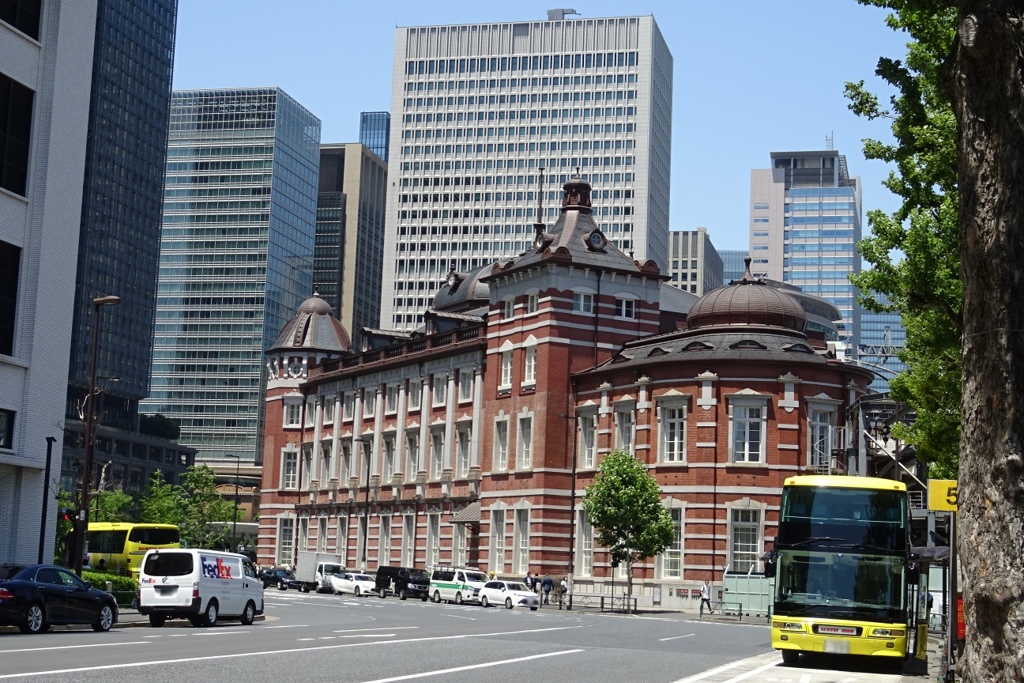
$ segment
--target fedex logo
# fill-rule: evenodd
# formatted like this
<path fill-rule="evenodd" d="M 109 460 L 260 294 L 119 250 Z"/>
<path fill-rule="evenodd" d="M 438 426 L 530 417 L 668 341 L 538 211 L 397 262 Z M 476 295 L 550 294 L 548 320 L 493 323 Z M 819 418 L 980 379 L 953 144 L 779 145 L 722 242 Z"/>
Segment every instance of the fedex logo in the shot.
<path fill-rule="evenodd" d="M 223 562 L 223 560 L 219 558 L 214 561 L 204 556 L 201 556 L 201 566 L 203 575 L 209 578 L 222 579 L 229 579 L 233 578 L 231 574 L 231 567 Z"/>

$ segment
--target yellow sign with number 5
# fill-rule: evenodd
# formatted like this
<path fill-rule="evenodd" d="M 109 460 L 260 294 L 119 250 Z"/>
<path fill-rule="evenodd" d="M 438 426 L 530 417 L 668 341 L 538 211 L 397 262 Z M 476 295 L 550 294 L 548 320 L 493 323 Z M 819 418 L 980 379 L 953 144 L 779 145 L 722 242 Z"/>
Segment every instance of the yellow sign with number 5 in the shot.
<path fill-rule="evenodd" d="M 928 485 L 928 509 L 935 511 L 958 511 L 958 480 L 929 480 Z"/>

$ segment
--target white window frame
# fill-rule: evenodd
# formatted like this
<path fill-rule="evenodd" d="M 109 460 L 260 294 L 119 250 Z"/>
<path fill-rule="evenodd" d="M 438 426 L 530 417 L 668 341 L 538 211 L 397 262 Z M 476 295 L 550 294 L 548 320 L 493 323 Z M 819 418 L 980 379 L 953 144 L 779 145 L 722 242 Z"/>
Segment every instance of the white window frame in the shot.
<path fill-rule="evenodd" d="M 415 565 L 416 521 L 416 514 L 406 514 L 403 518 L 402 560 L 402 565 L 410 567 Z"/>
<path fill-rule="evenodd" d="M 534 386 L 536 382 L 537 345 L 530 345 L 525 347 L 524 352 L 524 361 L 523 386 Z"/>
<path fill-rule="evenodd" d="M 393 414 L 397 412 L 398 396 L 398 386 L 394 384 L 389 384 L 385 386 L 385 413 L 389 414 Z"/>
<path fill-rule="evenodd" d="M 533 467 L 532 452 L 533 454 L 533 416 L 531 415 L 521 416 L 517 419 L 518 426 L 516 443 L 517 447 L 515 466 L 517 470 L 529 469 Z"/>
<path fill-rule="evenodd" d="M 729 462 L 735 464 L 765 464 L 767 416 L 768 409 L 766 397 L 737 398 L 729 397 L 728 405 L 729 425 Z M 750 448 L 754 440 L 750 439 L 751 428 L 754 424 L 758 427 L 757 452 Z M 738 440 L 742 433 L 746 435 L 742 450 L 737 450 Z M 755 417 L 751 417 L 751 411 L 757 409 L 761 413 Z"/>
<path fill-rule="evenodd" d="M 615 297 L 615 308 L 614 317 L 622 319 L 636 319 L 636 300 L 634 299 L 622 297 Z"/>
<path fill-rule="evenodd" d="M 308 428 L 313 428 L 315 425 L 316 398 L 308 398 L 305 403 L 305 413 L 304 426 Z"/>
<path fill-rule="evenodd" d="M 579 430 L 580 467 L 583 469 L 592 469 L 596 468 L 597 452 L 597 415 L 588 413 L 579 415 L 579 421 L 580 425 Z"/>
<path fill-rule="evenodd" d="M 658 408 L 658 419 L 660 440 L 659 445 L 659 462 L 670 464 L 682 464 L 687 462 L 687 422 L 688 414 L 687 407 L 684 403 L 674 402 L 660 402 Z"/>
<path fill-rule="evenodd" d="M 807 464 L 814 468 L 831 466 L 832 451 L 835 443 L 835 436 L 836 406 L 825 403 L 809 402 L 807 406 Z"/>
<path fill-rule="evenodd" d="M 514 312 L 515 304 L 514 297 L 507 297 L 502 300 L 501 316 L 502 320 L 510 320 L 514 318 Z"/>
<path fill-rule="evenodd" d="M 383 452 L 384 461 L 382 469 L 382 485 L 390 485 L 394 479 L 395 465 L 395 438 L 392 434 L 383 437 Z"/>
<path fill-rule="evenodd" d="M 406 435 L 407 442 L 406 443 L 407 460 L 406 479 L 408 481 L 415 479 L 419 470 L 419 449 L 419 433 L 410 431 Z"/>
<path fill-rule="evenodd" d="M 506 538 L 506 512 L 505 508 L 491 509 L 490 540 L 491 551 L 489 554 L 490 570 L 499 573 L 505 572 L 506 552 L 505 548 Z"/>
<path fill-rule="evenodd" d="M 469 472 L 472 440 L 472 427 L 465 427 L 457 430 L 457 477 L 462 478 L 467 477 Z"/>
<path fill-rule="evenodd" d="M 757 573 L 763 535 L 764 513 L 760 508 L 741 508 L 735 507 L 730 509 L 729 516 L 729 559 L 730 573 L 739 573 L 746 574 L 752 566 Z M 746 534 L 742 539 L 737 537 L 742 531 Z M 736 519 L 740 517 L 752 517 L 757 519 Z"/>
<path fill-rule="evenodd" d="M 583 510 L 578 512 L 579 550 L 579 568 L 581 576 L 592 576 L 594 565 L 594 546 L 593 527 Z"/>
<path fill-rule="evenodd" d="M 380 530 L 379 534 L 378 555 L 378 566 L 383 566 L 390 565 L 391 549 L 391 540 L 392 521 L 390 516 L 382 515 L 379 519 L 379 526 Z"/>
<path fill-rule="evenodd" d="M 501 352 L 501 361 L 499 390 L 506 390 L 511 388 L 513 363 L 512 350 L 506 350 Z"/>
<path fill-rule="evenodd" d="M 302 410 L 303 404 L 299 401 L 286 399 L 284 403 L 283 420 L 282 426 L 285 428 L 302 428 Z"/>
<path fill-rule="evenodd" d="M 296 546 L 297 551 L 309 551 L 309 546 L 308 542 L 309 538 L 309 517 L 298 517 L 298 532 Z"/>
<path fill-rule="evenodd" d="M 453 529 L 452 562 L 454 566 L 465 566 L 467 562 L 466 525 L 462 524 L 454 524 Z"/>
<path fill-rule="evenodd" d="M 349 479 L 353 476 L 352 461 L 352 444 L 351 440 L 346 440 L 341 446 L 341 457 L 339 477 L 340 485 L 347 486 Z"/>
<path fill-rule="evenodd" d="M 464 368 L 459 370 L 458 382 L 459 400 L 460 403 L 473 400 L 474 374 L 473 368 Z"/>
<path fill-rule="evenodd" d="M 327 551 L 327 517 L 318 517 L 318 532 L 316 546 L 317 552 L 326 553 Z"/>
<path fill-rule="evenodd" d="M 514 534 L 515 541 L 513 549 L 513 573 L 522 574 L 530 569 L 530 510 L 526 508 L 515 509 Z"/>
<path fill-rule="evenodd" d="M 309 490 L 313 474 L 312 470 L 313 460 L 313 444 L 309 443 L 304 443 L 301 448 L 300 457 L 300 490 Z"/>
<path fill-rule="evenodd" d="M 422 380 L 418 379 L 409 381 L 408 394 L 408 411 L 417 411 L 421 408 L 422 388 Z"/>
<path fill-rule="evenodd" d="M 356 550 L 357 556 L 362 563 L 362 558 L 367 556 L 365 550 L 368 546 L 369 516 L 365 513 L 358 516 L 358 528 Z M 367 568 L 360 565 L 360 572 Z"/>
<path fill-rule="evenodd" d="M 441 479 L 443 472 L 445 443 L 444 442 L 444 431 L 440 429 L 433 429 L 430 434 L 431 438 L 431 463 L 430 478 L 435 481 Z"/>
<path fill-rule="evenodd" d="M 674 527 L 674 540 L 663 552 L 660 557 L 661 578 L 665 580 L 681 580 L 683 576 L 685 525 L 685 507 L 669 507 Z"/>
<path fill-rule="evenodd" d="M 376 408 L 377 387 L 368 387 L 364 389 L 363 397 L 362 410 L 363 418 L 374 417 Z"/>
<path fill-rule="evenodd" d="M 279 564 L 293 565 L 295 557 L 295 545 L 296 519 L 293 517 L 278 517 L 276 557 Z"/>
<path fill-rule="evenodd" d="M 495 418 L 494 425 L 494 430 L 493 471 L 504 472 L 508 470 L 509 425 L 509 421 L 507 417 Z"/>
<path fill-rule="evenodd" d="M 286 490 L 298 490 L 298 474 L 299 452 L 293 448 L 289 448 L 281 450 L 281 489 Z"/>
<path fill-rule="evenodd" d="M 427 514 L 427 547 L 426 566 L 435 566 L 439 564 L 440 542 L 440 513 L 436 512 L 431 512 Z"/>
<path fill-rule="evenodd" d="M 332 425 L 334 421 L 335 403 L 335 399 L 331 397 L 323 399 L 323 417 L 322 424 L 325 426 Z"/>
<path fill-rule="evenodd" d="M 349 391 L 344 394 L 342 403 L 343 407 L 343 420 L 348 421 L 353 420 L 355 398 L 353 392 Z"/>
<path fill-rule="evenodd" d="M 332 447 L 330 439 L 322 439 L 320 445 L 320 476 L 319 480 L 321 489 L 325 489 L 330 480 L 333 470 Z"/>
<path fill-rule="evenodd" d="M 336 552 L 343 559 L 343 564 L 347 564 L 349 520 L 347 516 L 338 516 L 337 522 Z"/>
<path fill-rule="evenodd" d="M 590 292 L 578 291 L 574 291 L 572 295 L 572 311 L 580 313 L 593 314 L 595 306 L 594 294 Z"/>
<path fill-rule="evenodd" d="M 635 407 L 631 405 L 627 407 L 621 406 L 616 408 L 614 412 L 616 449 L 623 450 L 632 453 L 635 446 L 635 430 L 636 426 Z"/>
<path fill-rule="evenodd" d="M 527 314 L 534 314 L 538 312 L 539 304 L 539 293 L 535 292 L 527 293 L 525 312 Z"/>
<path fill-rule="evenodd" d="M 446 401 L 447 378 L 446 374 L 440 373 L 442 374 L 434 374 L 432 380 L 432 405 L 437 406 L 444 405 Z"/>

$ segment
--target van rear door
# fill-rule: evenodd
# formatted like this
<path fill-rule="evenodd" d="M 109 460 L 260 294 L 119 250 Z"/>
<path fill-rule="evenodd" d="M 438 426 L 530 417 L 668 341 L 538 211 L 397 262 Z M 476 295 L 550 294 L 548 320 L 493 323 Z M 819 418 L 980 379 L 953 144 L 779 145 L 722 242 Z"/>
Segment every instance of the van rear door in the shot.
<path fill-rule="evenodd" d="M 192 605 L 194 587 L 198 580 L 198 576 L 194 552 L 166 550 L 164 551 L 151 551 L 145 556 L 140 573 L 139 600 L 140 606 L 155 607 L 187 607 Z"/>

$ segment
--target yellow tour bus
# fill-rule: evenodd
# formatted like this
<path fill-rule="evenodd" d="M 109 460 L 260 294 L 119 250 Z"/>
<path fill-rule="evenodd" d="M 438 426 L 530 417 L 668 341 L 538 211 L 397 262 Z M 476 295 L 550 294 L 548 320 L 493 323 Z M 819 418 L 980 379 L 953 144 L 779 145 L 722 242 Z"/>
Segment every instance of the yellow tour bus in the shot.
<path fill-rule="evenodd" d="M 781 652 L 785 664 L 796 664 L 800 653 L 906 657 L 912 626 L 911 615 L 919 572 L 911 548 L 909 500 L 905 483 L 889 479 L 832 475 L 789 477 L 784 481 L 776 543 L 765 565 L 765 576 L 776 578 L 770 628 L 772 646 Z"/>
<path fill-rule="evenodd" d="M 179 529 L 176 525 L 122 522 L 90 522 L 88 526 L 86 555 L 90 566 L 93 570 L 104 570 L 138 579 L 141 560 L 148 549 L 181 548 Z"/>

